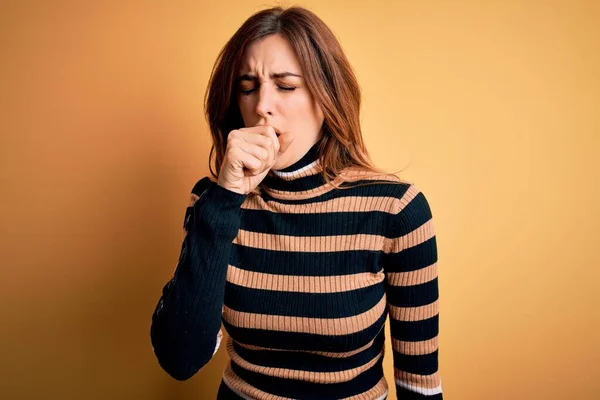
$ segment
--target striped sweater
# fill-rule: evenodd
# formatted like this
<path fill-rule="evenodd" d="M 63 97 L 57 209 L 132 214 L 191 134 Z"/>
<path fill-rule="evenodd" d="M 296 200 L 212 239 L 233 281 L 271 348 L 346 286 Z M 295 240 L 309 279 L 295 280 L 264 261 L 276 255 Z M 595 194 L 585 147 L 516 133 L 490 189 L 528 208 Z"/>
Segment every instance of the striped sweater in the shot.
<path fill-rule="evenodd" d="M 243 195 L 224 189 L 206 176 L 194 186 L 184 220 L 184 238 L 178 263 L 172 278 L 165 286 L 152 316 L 151 339 L 155 354 L 162 368 L 178 381 L 190 378 L 211 359 L 220 346 L 223 326 L 229 334 L 225 347 L 230 359 L 224 371 L 217 399 L 387 399 L 388 386 L 381 367 L 384 355 L 385 323 L 389 313 L 395 382 L 398 399 L 442 399 L 441 381 L 438 370 L 438 301 L 437 250 L 431 211 L 424 195 L 412 184 L 404 182 L 391 173 L 368 176 L 358 169 L 347 169 L 335 179 L 348 176 L 355 182 L 343 182 L 344 189 L 336 189 L 323 181 L 316 144 L 298 162 L 283 170 L 270 172 L 264 180 L 266 188 L 260 195 Z"/>

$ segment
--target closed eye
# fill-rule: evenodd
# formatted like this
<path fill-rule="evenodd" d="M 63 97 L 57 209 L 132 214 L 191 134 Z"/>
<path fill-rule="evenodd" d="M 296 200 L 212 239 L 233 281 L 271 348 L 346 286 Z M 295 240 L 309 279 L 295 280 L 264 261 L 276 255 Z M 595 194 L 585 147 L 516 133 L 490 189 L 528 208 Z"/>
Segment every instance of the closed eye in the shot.
<path fill-rule="evenodd" d="M 278 89 L 282 91 L 289 92 L 293 91 L 297 88 L 296 87 L 292 87 L 278 86 Z M 240 90 L 241 94 L 246 95 L 247 95 L 254 91 L 256 89 L 254 88 L 246 90 Z"/>

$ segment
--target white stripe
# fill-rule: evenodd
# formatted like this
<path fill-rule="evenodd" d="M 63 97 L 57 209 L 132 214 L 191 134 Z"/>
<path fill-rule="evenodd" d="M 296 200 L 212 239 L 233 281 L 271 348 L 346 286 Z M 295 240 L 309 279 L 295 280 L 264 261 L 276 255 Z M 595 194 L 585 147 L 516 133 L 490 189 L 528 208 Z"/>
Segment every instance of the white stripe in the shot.
<path fill-rule="evenodd" d="M 409 384 L 398 379 L 395 380 L 395 381 L 397 385 L 405 389 L 421 394 L 430 396 L 442 393 L 442 389 L 441 382 L 440 383 L 437 387 L 429 389 L 425 388 L 418 387 L 410 385 Z"/>
<path fill-rule="evenodd" d="M 284 178 L 294 177 L 305 171 L 310 169 L 318 165 L 320 160 L 316 159 L 313 163 L 309 164 L 304 167 L 294 171 L 288 172 L 281 172 L 276 170 L 272 170 L 273 173 L 277 176 L 281 178 L 286 179 Z"/>
<path fill-rule="evenodd" d="M 376 399 L 374 400 L 381 400 L 385 399 L 388 394 L 388 393 L 387 389 L 386 391 L 383 395 Z"/>

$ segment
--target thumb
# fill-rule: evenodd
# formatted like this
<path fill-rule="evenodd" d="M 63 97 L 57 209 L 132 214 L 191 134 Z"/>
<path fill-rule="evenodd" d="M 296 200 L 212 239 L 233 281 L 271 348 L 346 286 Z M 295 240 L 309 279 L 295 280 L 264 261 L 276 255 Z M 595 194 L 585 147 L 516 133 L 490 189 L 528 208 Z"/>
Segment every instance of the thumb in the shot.
<path fill-rule="evenodd" d="M 289 135 L 283 135 L 278 138 L 280 143 L 280 145 L 279 154 L 280 154 L 284 153 L 295 139 L 295 136 Z M 285 136 L 285 138 L 282 137 Z"/>

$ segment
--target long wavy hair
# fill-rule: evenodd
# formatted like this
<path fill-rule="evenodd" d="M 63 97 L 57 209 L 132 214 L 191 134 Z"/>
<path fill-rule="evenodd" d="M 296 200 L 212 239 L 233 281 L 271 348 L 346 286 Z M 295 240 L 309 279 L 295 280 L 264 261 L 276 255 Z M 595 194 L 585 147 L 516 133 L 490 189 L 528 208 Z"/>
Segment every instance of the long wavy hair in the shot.
<path fill-rule="evenodd" d="M 222 48 L 213 67 L 204 98 L 205 113 L 213 141 L 209 157 L 210 174 L 217 180 L 225 155 L 228 134 L 233 130 L 245 127 L 236 98 L 236 80 L 245 50 L 251 44 L 269 35 L 280 34 L 288 40 L 298 57 L 308 89 L 323 111 L 324 119 L 317 145 L 324 180 L 329 183 L 348 167 L 357 167 L 375 175 L 387 173 L 374 165 L 365 147 L 360 124 L 361 91 L 353 70 L 338 41 L 333 33 L 321 19 L 312 12 L 302 7 L 296 6 L 285 9 L 279 6 L 257 12 L 249 17 Z M 263 183 L 253 193 L 260 193 Z M 214 155 L 215 171 L 211 166 Z"/>

